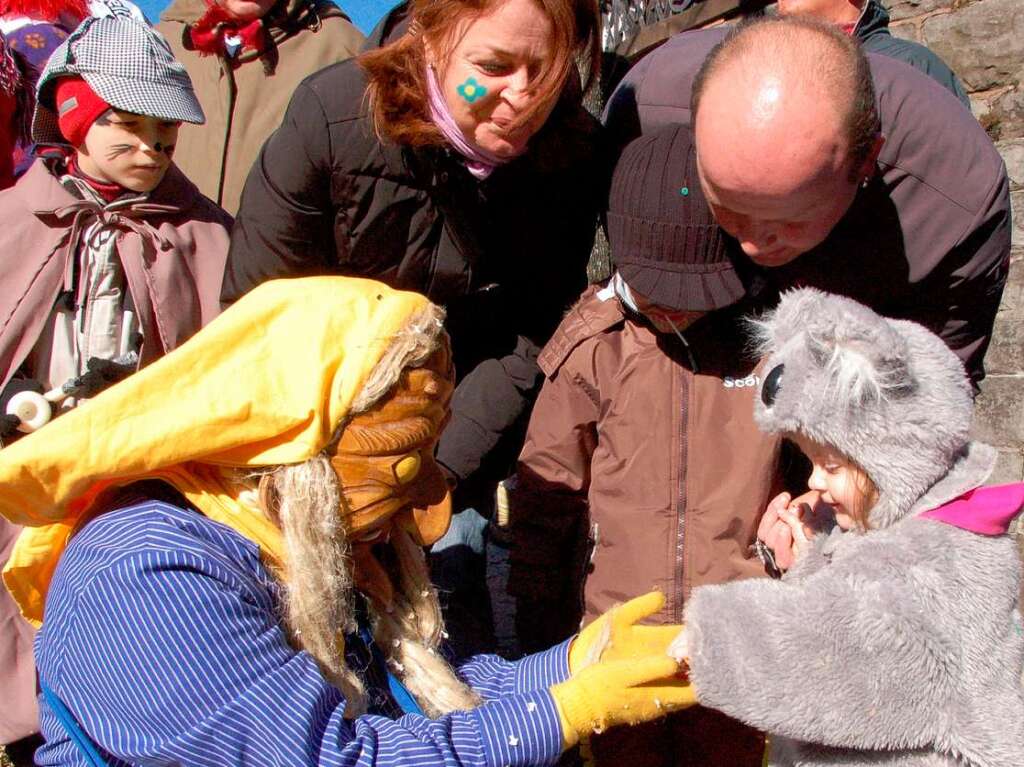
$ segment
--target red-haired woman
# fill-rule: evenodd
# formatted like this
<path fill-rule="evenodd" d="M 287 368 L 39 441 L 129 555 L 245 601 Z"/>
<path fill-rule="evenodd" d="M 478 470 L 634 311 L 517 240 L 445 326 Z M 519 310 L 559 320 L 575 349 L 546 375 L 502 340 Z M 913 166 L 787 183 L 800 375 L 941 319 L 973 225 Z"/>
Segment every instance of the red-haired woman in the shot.
<path fill-rule="evenodd" d="M 438 459 L 460 485 L 459 506 L 480 508 L 519 451 L 523 427 L 541 378 L 535 357 L 583 286 L 603 184 L 596 122 L 583 111 L 577 61 L 584 61 L 584 85 L 596 74 L 600 53 L 598 10 L 595 0 L 415 0 L 391 13 L 378 27 L 372 40 L 381 47 L 317 73 L 298 86 L 279 130 L 266 142 L 247 179 L 233 236 L 222 298 L 230 302 L 263 280 L 286 275 L 333 273 L 370 277 L 420 292 L 446 307 L 460 386 L 454 397 L 452 420 L 439 445 Z M 472 644 L 455 649 L 480 650 L 483 644 Z M 482 585 L 473 599 L 487 597 Z"/>

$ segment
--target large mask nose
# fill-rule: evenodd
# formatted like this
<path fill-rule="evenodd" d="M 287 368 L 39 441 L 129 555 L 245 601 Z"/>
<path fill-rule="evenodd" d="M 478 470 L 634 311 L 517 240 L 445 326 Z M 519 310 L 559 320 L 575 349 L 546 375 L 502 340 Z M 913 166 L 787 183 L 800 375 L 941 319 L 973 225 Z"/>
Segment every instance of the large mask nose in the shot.
<path fill-rule="evenodd" d="M 785 368 L 784 364 L 779 364 L 772 369 L 765 378 L 761 390 L 761 400 L 766 407 L 772 407 L 775 401 L 781 385 L 781 381 Z"/>
<path fill-rule="evenodd" d="M 452 503 L 449 487 L 439 468 L 431 461 L 426 461 L 409 496 L 412 504 L 397 515 L 396 521 L 420 546 L 429 546 L 438 540 L 446 533 L 450 523 L 452 512 Z"/>

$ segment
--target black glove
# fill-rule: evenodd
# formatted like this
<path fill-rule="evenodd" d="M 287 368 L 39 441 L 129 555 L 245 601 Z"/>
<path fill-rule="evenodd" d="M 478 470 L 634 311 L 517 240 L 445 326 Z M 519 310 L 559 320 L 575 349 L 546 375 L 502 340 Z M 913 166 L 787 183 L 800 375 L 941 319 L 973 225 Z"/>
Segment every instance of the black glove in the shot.
<path fill-rule="evenodd" d="M 5 441 L 16 434 L 21 421 L 16 415 L 0 415 L 0 441 Z"/>
<path fill-rule="evenodd" d="M 129 376 L 138 368 L 138 356 L 135 352 L 110 360 L 94 357 L 87 359 L 87 372 L 66 384 L 64 388 L 68 393 L 80 398 L 92 398 L 113 384 Z"/>
<path fill-rule="evenodd" d="M 17 416 L 7 414 L 6 409 L 9 402 L 14 395 L 24 391 L 32 391 L 39 394 L 44 394 L 44 388 L 40 382 L 34 379 L 16 377 L 11 379 L 0 395 L 0 440 L 6 441 L 17 433 L 17 429 L 21 422 Z"/>

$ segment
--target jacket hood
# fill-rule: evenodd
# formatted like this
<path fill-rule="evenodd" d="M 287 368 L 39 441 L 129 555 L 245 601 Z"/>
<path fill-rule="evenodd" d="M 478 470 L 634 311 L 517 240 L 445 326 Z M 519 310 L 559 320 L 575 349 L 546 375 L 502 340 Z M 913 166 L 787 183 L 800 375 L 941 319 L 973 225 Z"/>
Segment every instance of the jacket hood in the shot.
<path fill-rule="evenodd" d="M 590 286 L 576 303 L 567 313 L 563 321 L 538 357 L 538 364 L 545 376 L 552 376 L 561 366 L 576 347 L 582 342 L 607 330 L 624 321 L 626 316 L 619 301 L 614 296 L 614 292 L 608 287 L 600 289 L 596 286 Z"/>

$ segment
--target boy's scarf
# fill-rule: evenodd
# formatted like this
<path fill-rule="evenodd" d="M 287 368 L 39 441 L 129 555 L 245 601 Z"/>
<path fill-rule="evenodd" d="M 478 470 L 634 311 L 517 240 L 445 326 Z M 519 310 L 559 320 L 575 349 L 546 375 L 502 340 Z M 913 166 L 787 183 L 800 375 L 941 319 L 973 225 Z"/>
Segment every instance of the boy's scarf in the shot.
<path fill-rule="evenodd" d="M 202 56 L 222 54 L 228 58 L 233 58 L 247 49 L 260 54 L 267 48 L 269 42 L 263 19 L 257 19 L 241 26 L 220 5 L 212 5 L 205 14 L 189 27 L 189 34 L 194 48 Z"/>

